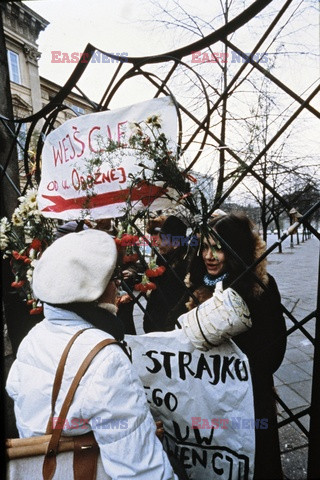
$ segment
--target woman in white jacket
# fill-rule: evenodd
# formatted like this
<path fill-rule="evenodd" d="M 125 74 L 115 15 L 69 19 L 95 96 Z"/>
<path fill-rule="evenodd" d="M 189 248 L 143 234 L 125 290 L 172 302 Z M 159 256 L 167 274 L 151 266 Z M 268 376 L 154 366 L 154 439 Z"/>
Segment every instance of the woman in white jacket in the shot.
<path fill-rule="evenodd" d="M 68 355 L 61 387 L 57 400 L 55 415 L 59 412 L 69 386 L 84 358 L 99 341 L 108 338 L 123 339 L 123 334 L 115 316 L 116 285 L 112 278 L 117 258 L 117 250 L 113 239 L 103 231 L 88 230 L 77 233 L 71 233 L 55 241 L 44 253 L 35 267 L 33 285 L 35 295 L 44 302 L 45 319 L 31 330 L 19 347 L 16 360 L 10 370 L 7 382 L 7 392 L 13 398 L 18 431 L 21 438 L 44 434 L 50 413 L 53 381 L 58 364 L 66 344 L 77 331 L 89 328 L 77 338 Z M 117 344 L 108 346 L 98 353 L 81 380 L 63 426 L 63 435 L 82 435 L 92 430 L 99 445 L 102 463 L 106 474 L 105 478 L 120 479 L 134 478 L 139 480 L 162 479 L 177 479 L 161 443 L 155 433 L 156 427 L 148 407 L 144 390 L 136 372 L 125 352 Z M 72 478 L 72 472 L 65 472 L 65 479 Z M 53 418 L 54 423 L 60 419 Z"/>

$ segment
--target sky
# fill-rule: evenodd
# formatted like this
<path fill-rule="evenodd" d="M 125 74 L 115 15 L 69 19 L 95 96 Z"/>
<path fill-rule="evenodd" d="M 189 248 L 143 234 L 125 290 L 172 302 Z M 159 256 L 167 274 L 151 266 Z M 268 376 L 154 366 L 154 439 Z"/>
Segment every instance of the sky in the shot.
<path fill-rule="evenodd" d="M 44 31 L 40 33 L 38 41 L 39 50 L 42 54 L 39 64 L 40 75 L 62 86 L 67 80 L 75 68 L 76 63 L 52 63 L 53 52 L 67 53 L 69 57 L 73 52 L 81 52 L 85 47 L 89 43 L 109 53 L 122 53 L 132 56 L 148 56 L 166 52 L 188 44 L 199 38 L 185 29 L 166 28 L 155 22 L 161 18 L 155 15 L 151 0 L 56 0 L 32 0 L 25 3 L 50 23 Z M 283 19 L 284 30 L 279 34 L 277 64 L 273 73 L 297 93 L 305 98 L 314 87 L 312 85 L 320 72 L 319 39 L 319 8 L 316 0 L 294 0 Z M 285 0 L 275 0 L 262 12 L 259 25 L 256 19 L 240 29 L 230 38 L 246 52 L 250 52 L 263 31 L 283 4 Z M 114 65 L 97 63 L 89 64 L 78 85 L 92 100 L 99 101 L 114 71 Z M 204 35 L 223 24 L 223 20 L 217 14 L 220 10 L 220 2 L 212 0 L 178 0 L 178 4 L 184 8 L 194 20 L 201 23 L 199 19 L 204 18 L 203 29 Z M 152 98 L 155 90 L 142 80 L 136 77 L 133 81 L 128 81 L 115 97 L 111 108 L 121 107 Z M 315 152 L 318 139 L 314 125 L 314 118 L 307 113 L 307 121 L 312 121 L 293 141 L 302 144 L 301 137 L 305 138 L 307 154 Z M 237 15 L 245 3 L 241 0 L 234 0 L 232 5 Z M 282 92 L 276 90 L 275 99 L 278 114 L 281 110 L 280 105 Z M 250 92 L 241 92 L 243 103 L 249 101 Z M 207 63 L 207 71 L 210 76 L 215 66 Z M 166 0 L 159 0 L 162 6 L 170 5 Z M 148 18 L 154 18 L 154 22 L 143 22 Z M 289 17 L 297 10 L 299 15 Z M 275 51 L 275 45 L 271 45 L 271 52 Z M 222 46 L 215 45 L 216 49 L 222 50 Z M 285 97 L 286 105 L 291 100 Z M 179 84 L 174 92 L 178 94 Z M 280 45 L 283 39 L 284 48 Z"/>
<path fill-rule="evenodd" d="M 130 0 L 30 0 L 24 3 L 44 18 L 51 23 L 40 33 L 38 41 L 39 50 L 42 54 L 39 64 L 40 75 L 63 86 L 75 67 L 75 63 L 52 63 L 53 56 L 51 52 L 58 51 L 65 52 L 70 56 L 72 52 L 82 52 L 88 43 L 110 53 L 124 53 L 130 56 L 144 56 L 163 52 L 174 47 L 173 35 L 167 34 L 162 36 L 154 35 L 152 29 L 146 25 L 142 26 L 139 20 L 143 14 L 146 2 L 139 0 L 137 9 L 137 3 Z M 99 100 L 107 81 L 111 76 L 114 70 L 102 68 L 106 65 L 92 65 L 90 67 L 91 81 L 86 79 L 89 74 L 85 73 L 79 85 L 85 88 L 86 93 L 95 101 Z M 62 58 L 62 55 L 55 58 Z"/>
<path fill-rule="evenodd" d="M 190 43 L 190 32 L 175 28 L 166 28 L 155 22 L 161 18 L 152 12 L 156 12 L 151 0 L 79 0 L 31 0 L 23 2 L 51 23 L 40 33 L 38 41 L 39 50 L 42 54 L 39 63 L 40 75 L 63 86 L 75 67 L 75 63 L 53 63 L 53 52 L 61 52 L 61 57 L 65 53 L 70 56 L 74 52 L 81 52 L 88 43 L 110 53 L 124 53 L 130 56 L 145 56 L 167 52 Z M 279 52 L 277 75 L 300 95 L 309 78 L 314 77 L 315 69 L 320 70 L 319 49 L 319 12 L 316 0 L 294 0 L 291 9 L 291 14 L 296 6 L 302 11 L 301 3 L 310 7 L 306 14 L 301 15 L 300 25 L 295 19 L 293 28 L 296 36 L 287 36 L 288 26 L 283 33 L 283 42 L 291 53 L 285 56 L 283 52 Z M 201 17 L 208 23 L 203 28 L 205 34 L 222 25 L 223 21 L 219 16 L 221 2 L 208 0 L 180 0 L 176 2 L 197 22 Z M 90 64 L 78 85 L 95 101 L 99 100 L 113 72 L 113 68 L 100 64 Z M 254 46 L 257 37 L 255 22 L 236 31 L 236 38 L 245 52 Z M 265 16 L 265 26 L 270 22 L 269 12 L 273 9 L 276 13 L 285 0 L 274 0 L 262 13 L 261 17 Z M 240 13 L 243 4 L 243 0 L 233 0 L 232 5 L 236 13 Z M 128 89 L 128 97 L 133 94 L 139 102 L 141 92 Z M 160 6 L 165 7 L 169 2 L 160 0 Z M 143 19 L 154 19 L 153 23 L 143 21 Z M 304 46 L 298 45 L 303 37 Z M 311 23 L 315 24 L 316 28 L 311 28 Z M 146 96 L 147 92 L 143 91 L 142 96 Z M 193 41 L 199 38 L 193 35 Z M 296 68 L 300 61 L 301 67 Z"/>

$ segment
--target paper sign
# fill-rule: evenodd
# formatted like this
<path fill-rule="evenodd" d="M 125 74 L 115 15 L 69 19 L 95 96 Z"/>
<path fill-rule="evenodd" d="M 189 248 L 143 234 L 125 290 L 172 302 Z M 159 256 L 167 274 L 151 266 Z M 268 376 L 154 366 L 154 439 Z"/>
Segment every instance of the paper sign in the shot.
<path fill-rule="evenodd" d="M 151 185 L 143 180 L 132 189 L 130 175 L 136 178 L 141 170 L 133 149 L 123 148 L 121 156 L 106 152 L 104 147 L 110 139 L 125 145 L 132 132 L 129 124 L 143 121 L 152 115 L 159 115 L 161 123 L 161 130 L 171 142 L 170 147 L 174 152 L 177 135 L 177 117 L 175 107 L 170 97 L 163 97 L 116 110 L 85 115 L 69 120 L 47 136 L 42 153 L 42 174 L 38 192 L 38 201 L 39 209 L 44 216 L 69 220 L 82 218 L 84 212 L 88 210 L 94 219 L 118 217 L 124 215 L 124 208 L 129 195 L 133 206 L 133 212 L 151 205 L 151 209 L 161 209 L 169 207 L 170 201 L 163 196 L 169 191 L 161 184 Z M 103 159 L 103 164 L 95 169 L 89 161 L 98 156 Z M 147 159 L 143 162 L 152 168 L 152 161 Z M 88 196 L 88 184 L 92 189 Z"/>
<path fill-rule="evenodd" d="M 206 352 L 202 352 L 194 348 L 181 329 L 170 332 L 159 332 L 137 336 L 126 335 L 125 339 L 132 351 L 132 359 L 142 381 L 150 408 L 155 420 L 163 420 L 165 432 L 164 448 L 174 453 L 183 463 L 191 480 L 249 480 L 253 478 L 255 446 L 255 426 L 252 387 L 248 359 L 232 341 L 227 342 Z M 261 418 L 258 428 L 268 428 Z"/>

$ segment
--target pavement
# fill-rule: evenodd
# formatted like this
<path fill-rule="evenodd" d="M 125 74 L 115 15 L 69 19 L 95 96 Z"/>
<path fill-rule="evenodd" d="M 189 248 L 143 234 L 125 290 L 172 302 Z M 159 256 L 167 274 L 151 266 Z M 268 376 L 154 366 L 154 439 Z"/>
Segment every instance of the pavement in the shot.
<path fill-rule="evenodd" d="M 283 304 L 295 317 L 299 321 L 316 308 L 319 255 L 319 242 L 316 238 L 312 237 L 299 245 L 290 246 L 289 239 L 283 244 L 283 253 L 272 252 L 268 258 L 268 270 L 276 279 L 281 295 Z M 276 389 L 279 396 L 293 413 L 297 413 L 310 406 L 311 396 L 313 357 L 314 346 L 301 331 L 297 330 L 288 336 L 287 349 L 284 360 L 274 377 Z M 279 428 L 282 462 L 285 479 L 290 480 L 307 480 L 308 438 L 293 422 Z M 9 400 L 7 404 L 7 434 L 15 435 L 12 405 Z M 134 311 L 134 316 L 137 334 L 143 333 L 141 309 L 136 305 Z M 13 360 L 8 339 L 5 334 L 5 369 L 8 370 Z M 314 339 L 315 331 L 315 317 L 303 326 Z M 278 422 L 285 420 L 289 416 L 278 403 Z M 309 415 L 305 415 L 299 419 L 308 431 L 309 429 Z M 268 239 L 268 246 L 272 245 L 276 237 L 271 235 Z M 287 329 L 292 328 L 293 322 L 286 317 Z"/>
<path fill-rule="evenodd" d="M 291 248 L 289 242 L 285 243 L 283 254 L 275 253 L 270 254 L 268 258 L 268 270 L 276 279 L 281 295 L 283 304 L 293 315 L 299 321 L 316 309 L 317 299 L 317 292 L 319 256 L 319 241 L 312 236 L 310 239 Z M 313 360 L 314 346 L 301 331 L 297 330 L 288 336 L 286 354 L 281 366 L 274 375 L 275 386 L 279 396 L 294 414 L 302 411 L 310 405 L 311 395 Z M 303 480 L 307 478 L 308 439 L 295 423 L 291 423 L 279 429 L 282 457 L 282 462 L 285 478 L 292 480 Z M 315 317 L 304 325 L 305 330 L 314 338 L 315 334 Z M 278 417 L 279 422 L 287 418 L 287 414 L 282 407 L 278 405 Z M 304 415 L 299 420 L 309 432 L 309 415 Z M 287 329 L 292 328 L 293 322 L 286 317 Z"/>

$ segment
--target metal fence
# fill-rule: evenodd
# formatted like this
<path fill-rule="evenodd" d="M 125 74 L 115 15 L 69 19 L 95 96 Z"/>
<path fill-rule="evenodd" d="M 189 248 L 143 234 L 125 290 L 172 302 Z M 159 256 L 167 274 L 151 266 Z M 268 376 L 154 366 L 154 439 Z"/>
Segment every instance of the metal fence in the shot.
<path fill-rule="evenodd" d="M 113 75 L 99 103 L 92 102 L 84 96 L 91 104 L 93 111 L 104 111 L 112 108 L 112 103 L 127 87 L 130 82 L 141 82 L 153 89 L 153 98 L 170 94 L 176 101 L 179 123 L 179 137 L 178 141 L 181 152 L 188 155 L 189 162 L 185 167 L 185 172 L 190 171 L 200 159 L 207 144 L 214 144 L 217 148 L 221 147 L 236 164 L 236 175 L 231 176 L 221 192 L 213 198 L 210 207 L 211 213 L 229 199 L 239 185 L 249 176 L 254 179 L 277 200 L 287 214 L 297 206 L 286 196 L 281 194 L 256 167 L 261 160 L 277 141 L 295 122 L 301 113 L 307 111 L 311 117 L 320 118 L 320 113 L 310 103 L 320 91 L 319 85 L 304 99 L 277 78 L 258 61 L 252 59 L 241 64 L 231 80 L 227 82 L 224 90 L 219 95 L 208 83 L 208 79 L 191 67 L 188 59 L 193 52 L 212 47 L 216 42 L 221 42 L 246 60 L 246 54 L 228 39 L 229 35 L 239 29 L 257 15 L 270 2 L 256 1 L 239 15 L 208 36 L 190 45 L 165 54 L 142 58 L 120 57 L 104 52 L 88 44 L 84 52 L 85 63 L 79 62 L 71 76 L 55 97 L 40 111 L 26 118 L 14 119 L 15 130 L 8 119 L 1 117 L 1 122 L 13 140 L 6 159 L 2 164 L 1 181 L 9 182 L 18 195 L 23 194 L 35 181 L 39 183 L 41 176 L 41 153 L 45 137 L 55 128 L 55 122 L 60 111 L 69 108 L 64 102 L 74 87 L 82 95 L 77 83 L 90 64 L 90 59 L 98 50 L 110 59 L 109 68 L 113 68 Z M 290 99 L 294 100 L 294 109 L 273 137 L 269 139 L 259 153 L 248 161 L 226 144 L 225 139 L 212 125 L 217 121 L 216 113 L 226 99 L 233 95 L 235 83 L 244 75 L 249 76 L 257 72 L 265 77 Z M 320 290 L 318 286 L 317 299 L 318 309 L 310 312 L 303 319 L 298 319 L 283 306 L 286 317 L 293 323 L 287 332 L 288 337 L 298 330 L 314 345 L 313 382 L 311 404 L 304 410 L 295 415 L 278 395 L 277 400 L 289 417 L 278 424 L 279 428 L 289 423 L 296 424 L 308 438 L 309 444 L 308 478 L 319 478 L 320 412 L 320 328 L 319 307 Z M 272 244 L 258 261 L 261 261 L 279 246 L 289 236 L 293 229 L 301 224 L 320 241 L 320 236 L 314 224 L 310 219 L 320 206 L 319 200 L 301 212 L 294 224 L 276 243 Z M 14 150 L 19 142 L 24 154 L 23 166 L 25 181 L 22 193 L 18 190 L 7 171 Z M 200 108 L 193 108 L 179 96 L 177 80 L 181 72 L 196 85 L 200 104 Z M 265 40 L 270 36 L 291 2 L 287 0 L 252 50 L 253 55 L 257 52 Z M 39 133 L 34 157 L 30 158 L 30 143 L 35 131 Z M 315 338 L 311 335 L 304 326 L 316 317 Z M 20 127 L 25 123 L 29 125 L 25 142 L 19 140 Z M 310 415 L 310 430 L 306 429 L 299 419 L 305 415 Z M 31 160 L 35 168 L 35 176 L 30 175 L 30 164 Z M 140 295 L 134 300 L 143 308 Z M 256 265 L 246 266 L 252 269 Z"/>

